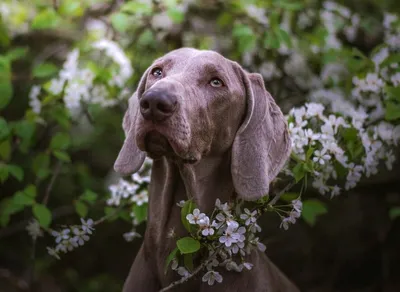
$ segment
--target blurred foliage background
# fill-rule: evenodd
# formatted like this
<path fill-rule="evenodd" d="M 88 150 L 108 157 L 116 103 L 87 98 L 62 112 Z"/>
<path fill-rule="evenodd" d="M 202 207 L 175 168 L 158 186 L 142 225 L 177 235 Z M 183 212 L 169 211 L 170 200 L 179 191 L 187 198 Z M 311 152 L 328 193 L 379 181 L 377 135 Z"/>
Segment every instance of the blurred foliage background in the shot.
<path fill-rule="evenodd" d="M 335 19 L 337 41 L 341 46 L 324 49 L 329 34 L 323 22 L 322 12 L 328 9 L 323 1 L 311 0 L 251 0 L 226 1 L 210 0 L 127 1 L 75 0 L 3 0 L 0 4 L 0 266 L 0 291 L 119 291 L 140 245 L 140 238 L 128 243 L 121 235 L 132 227 L 129 208 L 119 210 L 117 216 L 112 216 L 114 208 L 106 205 L 109 194 L 108 186 L 118 180 L 112 166 L 124 138 L 121 123 L 128 97 L 134 90 L 141 75 L 154 59 L 174 49 L 185 46 L 214 50 L 242 64 L 248 71 L 262 73 L 268 89 L 285 112 L 306 102 L 313 87 L 313 78 L 321 73 L 323 66 L 330 62 L 343 63 L 351 75 L 357 76 L 369 63 L 363 63 L 375 49 L 386 42 L 382 21 L 386 12 L 399 15 L 400 5 L 397 0 L 343 0 L 335 2 L 359 15 L 359 21 Z M 400 202 L 400 166 L 395 163 L 391 172 L 382 167 L 376 175 L 364 180 L 354 189 L 332 199 L 321 195 L 311 187 L 306 190 L 306 197 L 319 202 L 307 220 L 301 220 L 287 231 L 277 228 L 281 221 L 272 215 L 264 216 L 262 241 L 267 244 L 267 255 L 304 291 L 400 291 L 400 221 L 398 217 Z M 96 73 L 90 84 L 108 84 L 102 100 L 84 102 L 77 111 L 62 95 L 51 93 L 51 80 L 56 79 L 68 55 L 75 48 L 79 49 L 82 63 Z M 33 241 L 25 228 L 34 215 L 43 227 L 78 224 L 80 217 L 100 218 L 109 213 L 106 221 L 96 227 L 95 233 L 84 246 L 64 255 L 59 261 L 48 254 L 46 247 L 53 244 L 54 239 L 47 234 Z M 102 39 L 114 40 L 131 62 L 132 72 L 118 85 L 109 83 L 116 71 L 122 74 L 124 62 L 93 50 L 92 43 Z M 298 64 L 302 70 L 289 72 L 283 68 L 292 49 L 301 54 L 307 62 Z M 42 85 L 40 115 L 35 109 L 32 96 L 32 85 Z M 399 105 L 391 105 L 392 116 L 385 115 L 395 125 L 399 123 Z M 136 231 L 142 235 L 146 227 L 141 223 Z"/>

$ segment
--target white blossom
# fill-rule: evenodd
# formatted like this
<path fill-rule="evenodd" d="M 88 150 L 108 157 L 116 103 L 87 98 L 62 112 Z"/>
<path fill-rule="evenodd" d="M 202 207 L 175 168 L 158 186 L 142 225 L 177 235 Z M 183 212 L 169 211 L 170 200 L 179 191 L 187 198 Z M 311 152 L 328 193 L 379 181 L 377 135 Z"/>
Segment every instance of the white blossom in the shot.
<path fill-rule="evenodd" d="M 223 280 L 222 276 L 217 272 L 213 271 L 209 271 L 202 277 L 202 281 L 205 282 L 207 282 L 210 286 L 214 284 L 215 281 L 219 283 L 221 283 Z"/>
<path fill-rule="evenodd" d="M 137 204 L 138 206 L 142 206 L 143 204 L 148 203 L 148 195 L 147 191 L 142 191 L 138 194 L 136 194 L 131 197 L 131 200 Z"/>
<path fill-rule="evenodd" d="M 256 217 L 255 217 L 257 214 L 257 210 L 255 210 L 252 212 L 251 212 L 246 208 L 244 209 L 245 213 L 240 215 L 240 217 L 242 220 L 246 220 L 245 223 L 246 226 L 250 225 L 256 222 Z"/>
<path fill-rule="evenodd" d="M 192 214 L 188 214 L 186 217 L 190 224 L 199 224 L 199 221 L 203 219 L 204 219 L 205 215 L 204 213 L 200 213 L 200 210 L 196 208 L 197 209 L 194 209 Z"/>
<path fill-rule="evenodd" d="M 29 94 L 29 104 L 32 109 L 32 111 L 36 113 L 36 114 L 40 114 L 41 110 L 41 103 L 39 99 L 38 98 L 39 95 L 41 90 L 41 86 L 33 85 Z"/>
<path fill-rule="evenodd" d="M 133 241 L 136 238 L 141 238 L 141 235 L 134 230 L 132 230 L 132 231 L 124 233 L 123 236 L 126 241 L 129 242 Z"/>
<path fill-rule="evenodd" d="M 40 227 L 39 222 L 35 219 L 31 219 L 33 220 L 29 221 L 28 225 L 26 226 L 26 230 L 27 230 L 29 235 L 35 240 L 39 237 L 43 236 L 43 233 Z"/>

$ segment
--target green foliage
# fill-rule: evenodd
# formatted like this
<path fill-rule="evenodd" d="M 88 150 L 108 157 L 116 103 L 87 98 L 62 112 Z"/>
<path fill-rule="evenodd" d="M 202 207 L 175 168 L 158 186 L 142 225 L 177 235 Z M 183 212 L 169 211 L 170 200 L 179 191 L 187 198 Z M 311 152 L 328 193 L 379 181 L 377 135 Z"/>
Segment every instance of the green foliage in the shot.
<path fill-rule="evenodd" d="M 181 221 L 183 225 L 188 232 L 192 232 L 194 230 L 194 226 L 190 224 L 186 218 L 187 215 L 193 213 L 193 210 L 197 208 L 196 204 L 192 201 L 194 200 L 186 200 L 181 210 Z"/>
<path fill-rule="evenodd" d="M 59 24 L 61 20 L 59 16 L 54 10 L 53 8 L 47 8 L 42 11 L 36 15 L 32 22 L 31 27 L 33 29 L 51 29 L 56 28 Z"/>
<path fill-rule="evenodd" d="M 125 32 L 127 29 L 129 25 L 129 17 L 127 14 L 123 13 L 116 13 L 111 16 L 111 22 L 113 26 L 117 31 L 121 32 Z"/>
<path fill-rule="evenodd" d="M 32 210 L 33 213 L 35 217 L 38 221 L 40 225 L 44 228 L 48 228 L 52 220 L 52 215 L 50 211 L 46 206 L 42 204 L 37 203 L 33 205 Z"/>
<path fill-rule="evenodd" d="M 135 215 L 135 217 L 139 224 L 146 220 L 147 218 L 147 212 L 148 208 L 147 204 L 144 204 L 140 206 L 138 205 L 134 205 L 133 208 L 133 212 Z"/>
<path fill-rule="evenodd" d="M 400 207 L 392 207 L 389 211 L 389 216 L 392 220 L 398 217 L 400 217 Z"/>
<path fill-rule="evenodd" d="M 319 200 L 315 199 L 311 199 L 307 200 L 304 200 L 303 203 L 302 217 L 310 226 L 314 226 L 318 217 L 328 212 L 327 208 L 325 204 Z"/>
<path fill-rule="evenodd" d="M 256 44 L 256 36 L 250 26 L 249 26 L 242 24 L 236 24 L 233 28 L 232 34 L 235 39 L 237 40 L 238 44 L 238 52 L 241 53 L 250 50 L 254 48 Z"/>
<path fill-rule="evenodd" d="M 13 92 L 13 89 L 11 81 L 11 67 L 10 60 L 7 58 L 0 56 L 0 110 L 4 108 L 8 105 L 11 100 Z"/>
<path fill-rule="evenodd" d="M 164 274 L 166 274 L 170 265 L 170 264 L 175 257 L 176 259 L 178 252 L 179 254 L 179 250 L 177 246 L 168 256 L 166 260 L 164 270 Z"/>
<path fill-rule="evenodd" d="M 190 254 L 196 252 L 200 249 L 200 242 L 197 240 L 191 237 L 184 237 L 176 241 L 176 243 L 178 248 L 181 254 Z"/>
<path fill-rule="evenodd" d="M 35 67 L 33 69 L 32 73 L 34 77 L 40 78 L 44 78 L 52 76 L 58 71 L 58 67 L 55 65 L 51 63 L 46 62 L 38 65 Z"/>

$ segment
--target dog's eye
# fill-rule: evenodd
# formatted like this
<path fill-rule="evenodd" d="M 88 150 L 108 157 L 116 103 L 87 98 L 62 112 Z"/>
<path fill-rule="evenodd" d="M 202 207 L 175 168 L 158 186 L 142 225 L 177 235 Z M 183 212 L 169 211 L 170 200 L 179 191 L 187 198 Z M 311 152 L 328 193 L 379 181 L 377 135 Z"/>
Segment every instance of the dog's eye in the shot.
<path fill-rule="evenodd" d="M 222 87 L 224 85 L 222 81 L 223 80 L 221 80 L 218 78 L 214 78 L 210 81 L 210 85 L 213 87 Z"/>
<path fill-rule="evenodd" d="M 157 67 L 158 68 L 155 68 L 153 69 L 151 74 L 156 77 L 159 78 L 161 78 L 163 75 L 162 69 Z"/>

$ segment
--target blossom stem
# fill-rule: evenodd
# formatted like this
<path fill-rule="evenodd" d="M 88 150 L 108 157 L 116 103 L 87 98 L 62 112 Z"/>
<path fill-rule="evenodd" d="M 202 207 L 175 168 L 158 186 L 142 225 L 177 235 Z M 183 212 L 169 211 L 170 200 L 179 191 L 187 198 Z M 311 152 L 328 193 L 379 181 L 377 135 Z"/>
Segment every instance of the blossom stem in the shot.
<path fill-rule="evenodd" d="M 176 281 L 172 283 L 168 286 L 160 290 L 159 291 L 159 292 L 163 292 L 168 291 L 172 289 L 176 286 L 181 284 L 187 281 L 193 277 L 197 274 L 204 268 L 205 268 L 207 264 L 208 264 L 224 245 L 222 244 L 220 245 L 219 245 L 209 257 L 201 264 L 188 276 Z"/>

